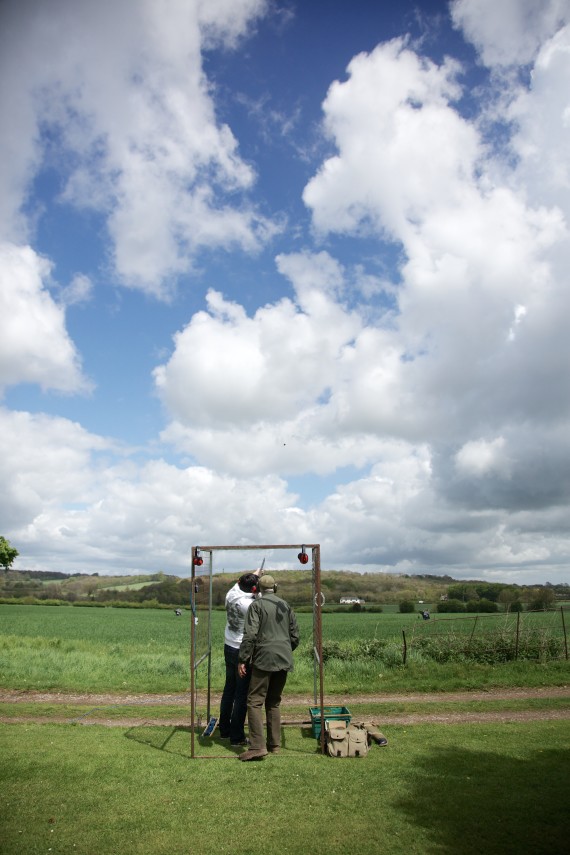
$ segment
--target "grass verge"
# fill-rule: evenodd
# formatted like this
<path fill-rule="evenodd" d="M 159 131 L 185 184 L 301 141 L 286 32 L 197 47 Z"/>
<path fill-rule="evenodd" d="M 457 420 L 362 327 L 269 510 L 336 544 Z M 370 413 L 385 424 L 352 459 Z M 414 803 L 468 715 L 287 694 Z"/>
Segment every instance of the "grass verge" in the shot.
<path fill-rule="evenodd" d="M 388 747 L 374 747 L 365 759 L 335 760 L 316 754 L 316 742 L 306 728 L 285 728 L 282 754 L 259 763 L 243 764 L 215 740 L 201 750 L 208 755 L 224 754 L 231 759 L 191 759 L 188 729 L 175 727 L 73 728 L 63 725 L 0 725 L 3 855 L 35 855 L 46 852 L 109 855 L 172 855 L 236 853 L 328 853 L 419 855 L 427 852 L 496 853 L 551 853 L 565 851 L 570 830 L 567 808 L 567 770 L 570 757 L 570 734 L 567 722 L 536 722 L 525 724 L 390 727 Z"/>
<path fill-rule="evenodd" d="M 537 698 L 457 701 L 447 698 L 428 702 L 387 701 L 380 704 L 376 702 L 350 703 L 349 709 L 354 719 L 371 716 L 380 721 L 384 718 L 397 716 L 496 713 L 502 714 L 524 712 L 534 712 L 538 718 L 541 712 L 556 712 L 570 710 L 570 698 Z M 94 705 L 33 702 L 1 702 L 0 707 L 0 716 L 19 718 L 67 719 L 69 723 L 89 723 L 89 718 L 122 719 L 136 719 L 142 722 L 146 719 L 170 721 L 184 719 L 190 720 L 190 705 L 121 704 Z M 286 704 L 283 708 L 283 720 L 308 719 L 308 706 Z M 213 714 L 217 713 L 217 707 L 213 706 Z"/>

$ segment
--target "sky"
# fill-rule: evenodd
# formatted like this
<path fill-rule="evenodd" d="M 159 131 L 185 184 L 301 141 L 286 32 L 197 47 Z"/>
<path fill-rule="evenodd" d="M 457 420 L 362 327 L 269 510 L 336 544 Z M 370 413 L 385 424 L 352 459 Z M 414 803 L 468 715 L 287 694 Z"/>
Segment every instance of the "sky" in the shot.
<path fill-rule="evenodd" d="M 570 0 L 326 0 L 0 0 L 0 532 L 20 551 L 14 568 L 111 575 L 159 572 L 189 576 L 191 547 L 202 545 L 320 543 L 322 569 L 438 575 L 522 584 L 570 582 L 570 240 Z M 296 553 L 236 553 L 215 556 L 215 569 L 296 566 Z"/>

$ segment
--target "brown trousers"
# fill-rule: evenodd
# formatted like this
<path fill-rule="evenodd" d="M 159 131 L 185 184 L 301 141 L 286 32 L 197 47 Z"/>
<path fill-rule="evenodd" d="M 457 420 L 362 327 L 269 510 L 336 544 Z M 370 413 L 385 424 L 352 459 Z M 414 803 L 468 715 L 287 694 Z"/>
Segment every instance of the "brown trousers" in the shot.
<path fill-rule="evenodd" d="M 256 750 L 270 749 L 281 746 L 281 724 L 280 705 L 282 694 L 287 678 L 288 672 L 284 670 L 273 672 L 264 671 L 253 666 L 248 696 L 248 724 L 250 744 L 250 748 Z M 262 711 L 265 706 L 267 729 L 267 743 L 264 737 Z"/>

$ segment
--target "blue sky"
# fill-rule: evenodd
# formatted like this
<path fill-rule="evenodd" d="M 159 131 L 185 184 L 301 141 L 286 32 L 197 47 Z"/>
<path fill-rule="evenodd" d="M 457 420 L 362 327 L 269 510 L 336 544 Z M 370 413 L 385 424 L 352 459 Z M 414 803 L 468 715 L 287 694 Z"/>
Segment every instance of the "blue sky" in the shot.
<path fill-rule="evenodd" d="M 570 580 L 570 472 L 568 302 L 568 218 L 570 211 L 570 3 L 566 0 L 465 0 L 394 3 L 240 0 L 5 1 L 0 8 L 0 306 L 2 321 L 0 344 L 0 530 L 20 552 L 16 567 L 72 572 L 189 574 L 189 550 L 193 544 L 321 543 L 323 568 L 375 572 L 431 573 L 529 584 Z M 288 567 L 289 556 L 275 555 L 266 564 Z M 235 552 L 223 563 L 249 561 Z"/>

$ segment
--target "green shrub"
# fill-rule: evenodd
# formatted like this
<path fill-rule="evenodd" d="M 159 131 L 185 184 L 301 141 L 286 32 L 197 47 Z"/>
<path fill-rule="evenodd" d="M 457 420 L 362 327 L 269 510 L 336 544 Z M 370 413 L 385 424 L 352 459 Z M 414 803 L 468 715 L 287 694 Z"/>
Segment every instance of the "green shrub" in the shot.
<path fill-rule="evenodd" d="M 415 607 L 414 603 L 410 600 L 404 600 L 399 603 L 399 613 L 412 613 L 415 611 Z"/>
<path fill-rule="evenodd" d="M 464 604 L 460 601 L 455 599 L 448 599 L 450 600 L 438 602 L 437 609 L 437 613 L 465 613 L 465 608 Z"/>

